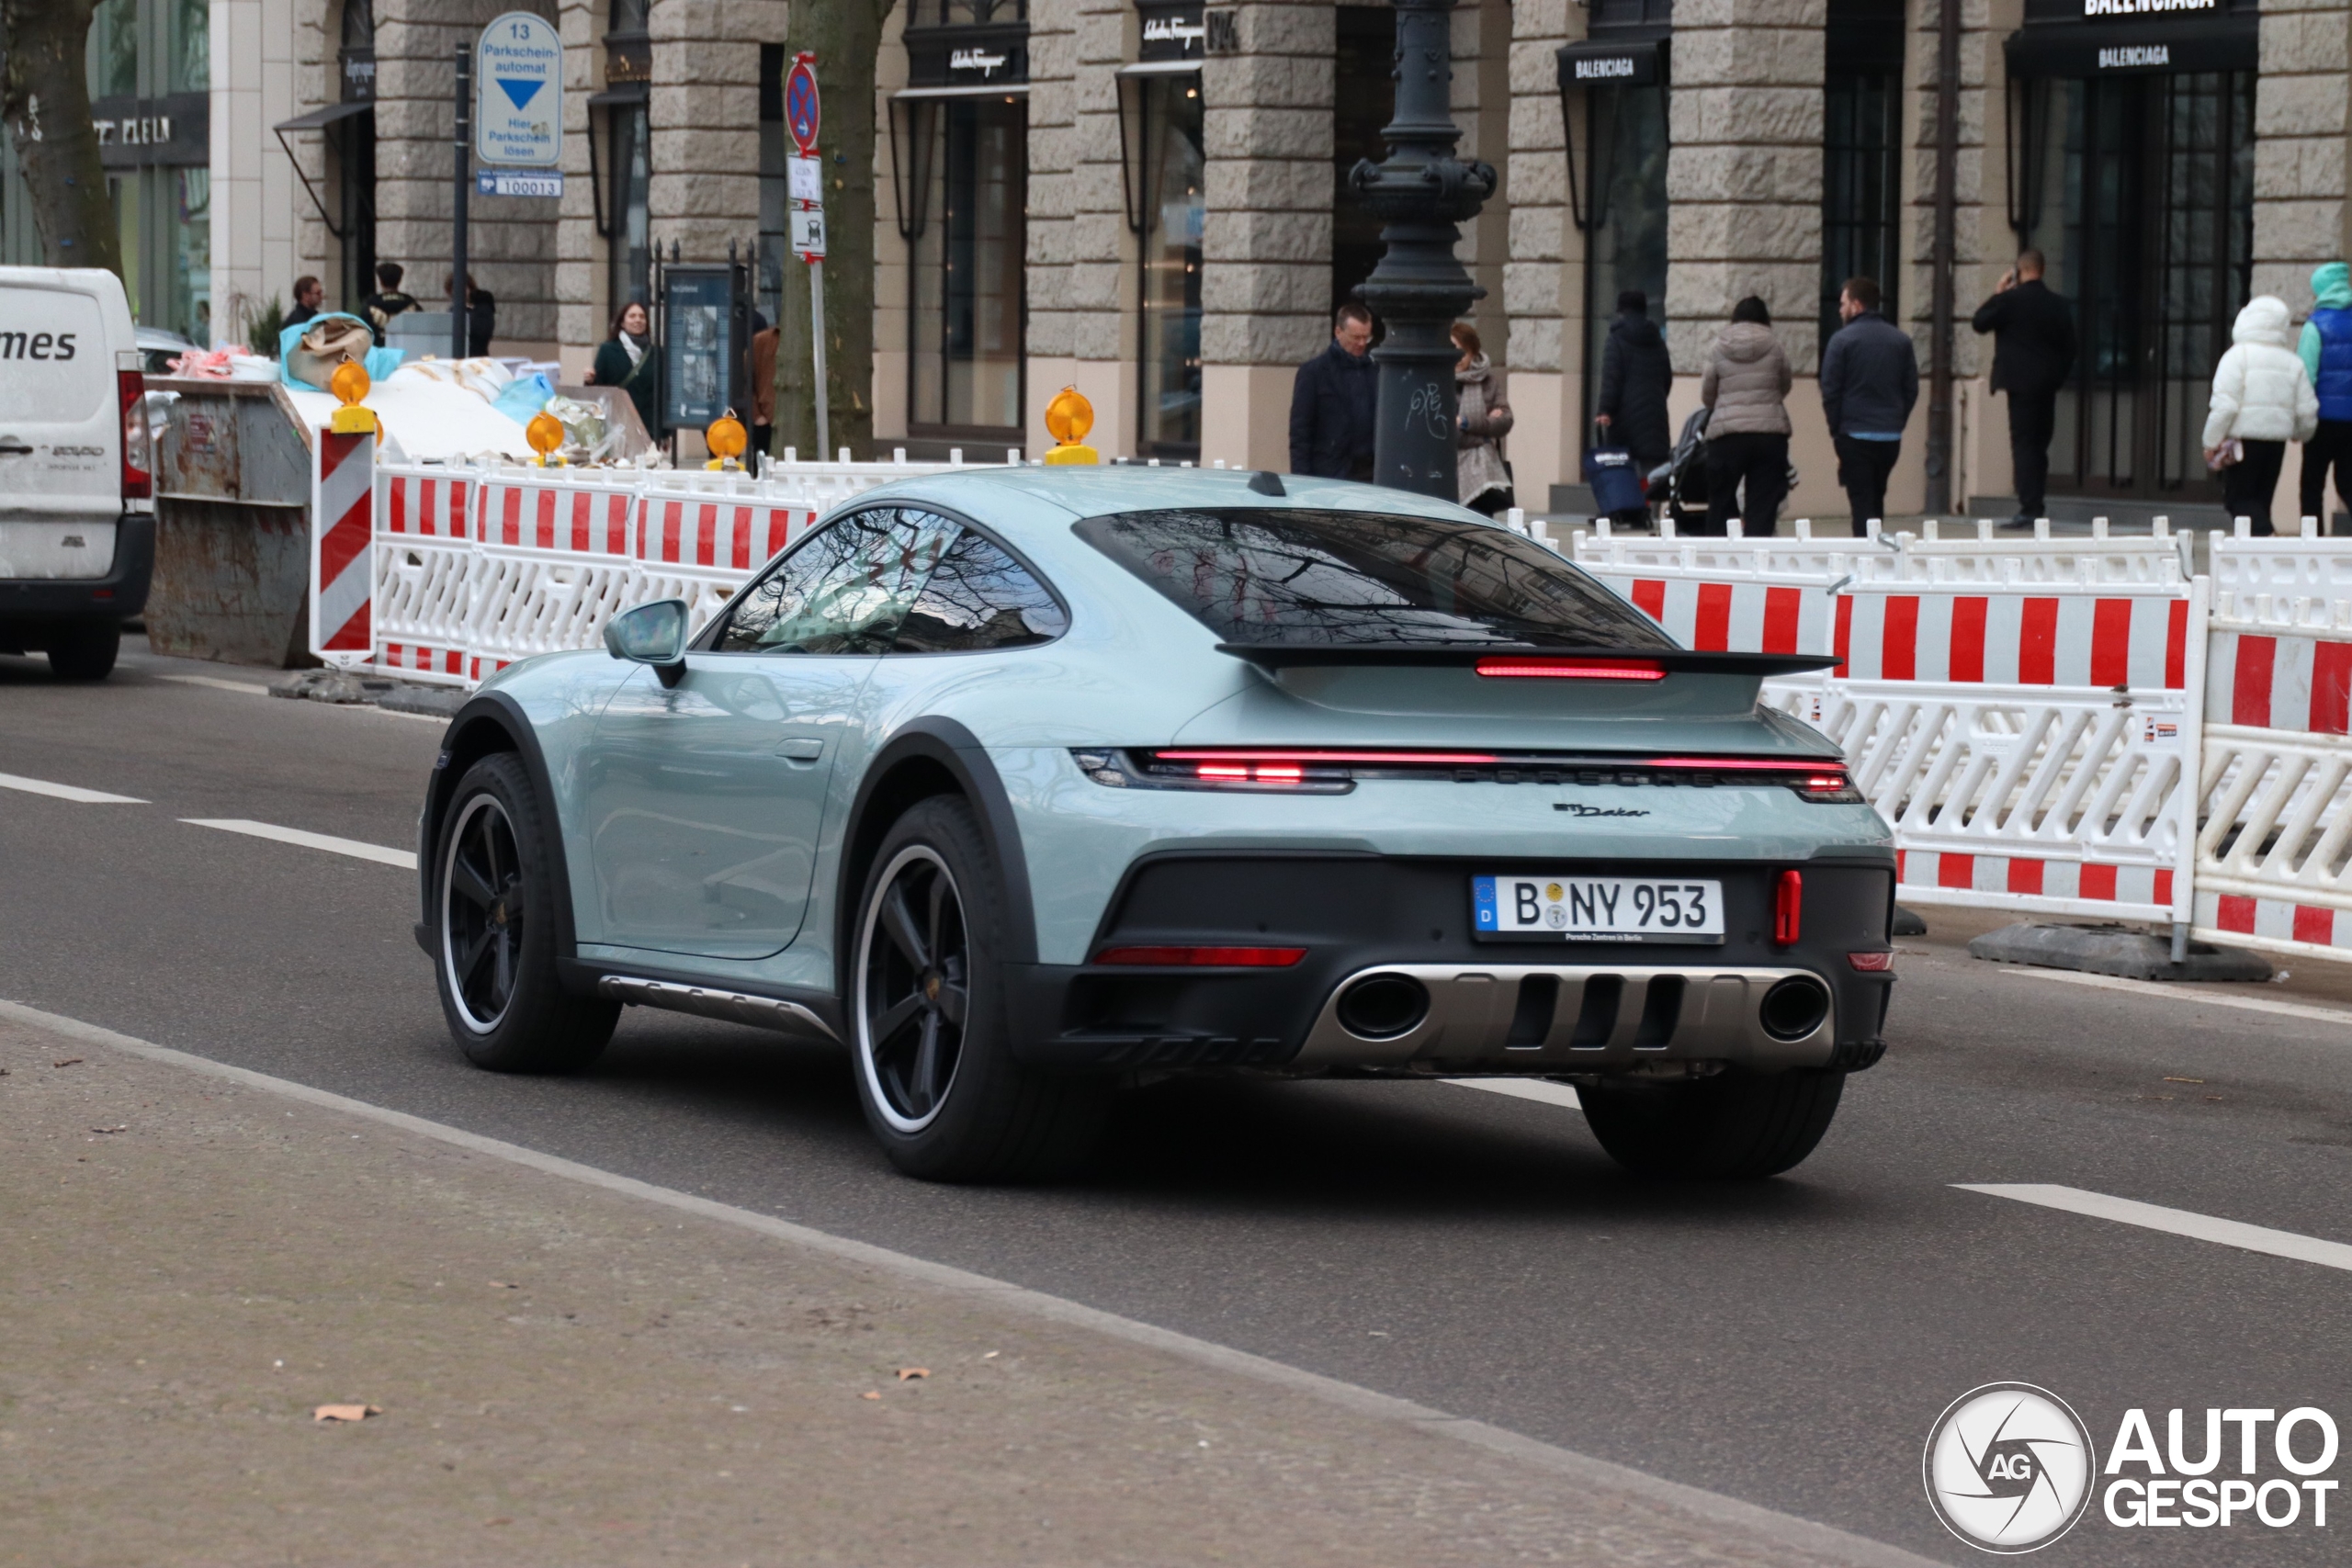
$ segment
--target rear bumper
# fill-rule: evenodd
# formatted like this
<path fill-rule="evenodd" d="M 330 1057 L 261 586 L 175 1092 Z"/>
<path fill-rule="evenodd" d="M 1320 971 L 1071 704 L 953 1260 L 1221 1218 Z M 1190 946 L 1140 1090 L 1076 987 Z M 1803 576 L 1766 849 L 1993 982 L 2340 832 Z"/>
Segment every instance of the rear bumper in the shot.
<path fill-rule="evenodd" d="M 1799 1067 L 1860 1069 L 1877 1061 L 1893 974 L 1855 970 L 1849 953 L 1887 952 L 1894 876 L 1891 858 L 1849 856 L 1794 863 L 1804 878 L 1802 941 L 1783 947 L 1770 942 L 1770 884 L 1784 864 L 1686 863 L 1654 867 L 1660 874 L 1720 877 L 1724 886 L 1727 935 L 1715 945 L 1475 942 L 1468 931 L 1470 865 L 1367 856 L 1237 856 L 1228 853 L 1159 857 L 1131 871 L 1094 945 L 1302 945 L 1307 956 L 1289 968 L 1156 968 L 1102 965 L 1012 965 L 1007 989 L 1016 1053 L 1035 1065 L 1079 1071 L 1243 1066 L 1291 1070 L 1559 1076 L 1652 1070 L 1657 1062 L 1772 1072 Z M 1427 1000 L 1415 1018 L 1382 1032 L 1351 1027 L 1340 1003 L 1352 987 L 1374 976 L 1401 976 Z M 1764 1018 L 1765 995 L 1790 982 L 1817 1004 L 1800 1031 Z"/>
<path fill-rule="evenodd" d="M 95 579 L 0 579 L 0 633 L 37 640 L 43 626 L 98 619 L 129 619 L 143 613 L 151 589 L 155 552 L 155 519 L 149 513 L 126 513 L 118 520 L 114 559 L 106 576 Z"/>

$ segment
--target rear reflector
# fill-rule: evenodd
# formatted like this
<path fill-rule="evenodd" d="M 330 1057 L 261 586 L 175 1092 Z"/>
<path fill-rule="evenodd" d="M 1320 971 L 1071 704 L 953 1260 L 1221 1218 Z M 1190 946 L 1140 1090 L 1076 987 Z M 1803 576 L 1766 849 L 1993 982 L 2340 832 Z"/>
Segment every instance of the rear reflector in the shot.
<path fill-rule="evenodd" d="M 1849 964 L 1856 971 L 1867 973 L 1890 972 L 1894 967 L 1894 953 L 1890 951 L 1876 952 L 1853 952 L 1849 954 Z"/>
<path fill-rule="evenodd" d="M 1475 669 L 1479 676 L 1493 678 L 1527 678 L 1651 682 L 1664 679 L 1667 673 L 1662 664 L 1648 660 L 1600 660 L 1536 657 L 1494 657 L 1478 660 Z"/>
<path fill-rule="evenodd" d="M 1773 940 L 1776 945 L 1786 946 L 1796 944 L 1801 938 L 1802 878 L 1798 871 L 1792 869 L 1781 872 L 1776 883 L 1774 908 Z"/>
<path fill-rule="evenodd" d="M 1298 964 L 1308 951 L 1302 947 L 1210 946 L 1130 946 L 1106 949 L 1097 953 L 1092 962 L 1098 964 L 1149 966 L 1200 966 L 1287 967 Z"/>

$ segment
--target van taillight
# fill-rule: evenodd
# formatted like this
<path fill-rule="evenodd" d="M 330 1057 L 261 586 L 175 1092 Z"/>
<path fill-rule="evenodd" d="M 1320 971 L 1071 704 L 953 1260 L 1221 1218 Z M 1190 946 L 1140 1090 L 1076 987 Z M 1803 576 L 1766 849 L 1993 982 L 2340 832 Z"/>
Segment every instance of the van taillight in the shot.
<path fill-rule="evenodd" d="M 120 496 L 125 501 L 152 499 L 153 491 L 152 443 L 147 420 L 143 375 L 139 369 L 118 369 L 118 387 L 121 425 Z"/>

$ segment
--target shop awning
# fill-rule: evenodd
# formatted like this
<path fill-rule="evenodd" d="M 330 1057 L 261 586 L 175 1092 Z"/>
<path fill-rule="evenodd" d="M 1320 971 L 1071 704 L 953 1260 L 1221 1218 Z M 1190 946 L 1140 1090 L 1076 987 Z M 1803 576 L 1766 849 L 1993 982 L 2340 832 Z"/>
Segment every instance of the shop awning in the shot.
<path fill-rule="evenodd" d="M 372 114 L 375 105 L 372 101 L 337 103 L 311 111 L 273 126 L 273 130 L 282 137 L 286 132 L 316 130 L 364 114 Z"/>
<path fill-rule="evenodd" d="M 919 100 L 1026 96 L 1031 88 L 1025 80 L 996 84 L 967 84 L 910 87 L 893 92 L 892 98 L 899 100 Z"/>
<path fill-rule="evenodd" d="M 613 86 L 591 96 L 586 101 L 591 108 L 642 104 L 650 101 L 650 83 L 637 82 Z"/>
<path fill-rule="evenodd" d="M 1665 79 L 1665 40 L 1657 39 L 1612 42 L 1589 40 L 1566 45 L 1556 51 L 1559 85 L 1564 89 L 1655 85 Z"/>
<path fill-rule="evenodd" d="M 2181 20 L 2130 20 L 2028 26 L 2010 35 L 2005 45 L 2009 75 L 2016 78 L 2085 78 L 2113 75 L 2252 71 L 2258 68 L 2258 17 L 2251 13 Z"/>

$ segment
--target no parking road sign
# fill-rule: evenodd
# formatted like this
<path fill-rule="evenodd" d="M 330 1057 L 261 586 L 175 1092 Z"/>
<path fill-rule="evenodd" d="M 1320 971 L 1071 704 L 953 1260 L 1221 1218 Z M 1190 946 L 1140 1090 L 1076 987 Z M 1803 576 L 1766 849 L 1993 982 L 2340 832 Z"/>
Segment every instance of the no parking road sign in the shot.
<path fill-rule="evenodd" d="M 820 122 L 820 98 L 813 68 L 815 54 L 805 52 L 797 53 L 785 78 L 785 120 L 798 150 L 805 158 L 816 156 Z"/>
<path fill-rule="evenodd" d="M 550 167 L 560 164 L 562 115 L 562 44 L 555 26 L 535 14 L 516 11 L 502 15 L 483 28 L 476 44 L 475 153 L 481 163 L 492 165 Z"/>

